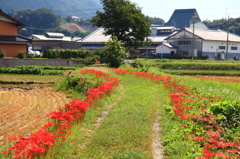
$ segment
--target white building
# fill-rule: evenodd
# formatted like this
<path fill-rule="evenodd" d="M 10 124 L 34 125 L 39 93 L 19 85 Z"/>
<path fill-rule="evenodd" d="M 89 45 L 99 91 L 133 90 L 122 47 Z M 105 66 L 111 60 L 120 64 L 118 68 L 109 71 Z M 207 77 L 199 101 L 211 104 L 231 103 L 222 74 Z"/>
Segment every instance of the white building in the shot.
<path fill-rule="evenodd" d="M 230 33 L 227 36 L 227 32 L 220 30 L 201 29 L 185 28 L 179 32 L 166 38 L 169 44 L 173 45 L 173 46 L 177 47 L 177 54 L 187 55 L 194 56 L 209 56 L 209 58 L 214 59 L 235 59 L 239 57 L 240 55 L 240 36 L 235 35 Z M 172 50 L 166 50 L 169 52 L 164 52 L 170 54 Z"/>

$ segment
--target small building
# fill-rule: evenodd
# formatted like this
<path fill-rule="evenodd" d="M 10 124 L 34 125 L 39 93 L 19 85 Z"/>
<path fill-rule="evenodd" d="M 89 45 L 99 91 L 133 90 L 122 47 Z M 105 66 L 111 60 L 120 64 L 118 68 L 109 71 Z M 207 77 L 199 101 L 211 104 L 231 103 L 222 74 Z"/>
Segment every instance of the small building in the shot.
<path fill-rule="evenodd" d="M 81 48 L 81 38 L 79 37 L 70 37 L 63 35 L 65 34 L 59 33 L 48 32 L 44 35 L 38 35 L 34 34 L 29 37 L 30 38 L 32 39 L 32 49 L 35 50 L 43 52 L 44 51 L 48 49 L 77 49 Z"/>
<path fill-rule="evenodd" d="M 170 36 L 174 34 L 179 31 L 179 29 L 173 26 L 166 27 L 164 26 L 156 26 L 158 27 L 153 26 L 149 29 L 151 29 L 151 36 L 148 37 L 152 42 L 150 46 L 148 47 L 146 47 L 140 48 L 140 54 L 142 54 L 148 52 L 154 52 L 154 54 L 158 57 L 162 56 L 162 53 L 161 55 L 158 49 L 157 51 L 157 47 L 163 43 L 164 39 L 165 39 Z M 164 53 L 166 54 L 170 54 L 170 52 L 168 51 Z"/>
<path fill-rule="evenodd" d="M 25 37 L 18 34 L 18 27 L 25 27 L 25 24 L 24 24 L 8 15 L 0 10 L 0 50 L 4 52 L 6 57 L 16 57 L 20 51 L 24 51 L 26 54 L 27 56 L 28 48 L 28 43 L 32 42 L 31 41 L 31 39 Z"/>
<path fill-rule="evenodd" d="M 163 42 L 163 43 L 156 47 L 156 56 L 159 57 L 163 58 L 164 57 L 172 55 L 176 55 L 177 53 L 177 46 L 175 46 L 167 42 Z"/>
<path fill-rule="evenodd" d="M 221 30 L 199 29 L 185 28 L 179 32 L 173 35 L 172 35 L 165 39 L 166 40 L 171 44 L 177 47 L 177 54 L 193 56 L 207 56 L 211 59 L 226 59 L 226 55 L 228 59 L 232 59 L 232 60 L 237 58 L 240 57 L 240 36 L 230 33 L 227 35 L 228 33 L 224 31 Z"/>

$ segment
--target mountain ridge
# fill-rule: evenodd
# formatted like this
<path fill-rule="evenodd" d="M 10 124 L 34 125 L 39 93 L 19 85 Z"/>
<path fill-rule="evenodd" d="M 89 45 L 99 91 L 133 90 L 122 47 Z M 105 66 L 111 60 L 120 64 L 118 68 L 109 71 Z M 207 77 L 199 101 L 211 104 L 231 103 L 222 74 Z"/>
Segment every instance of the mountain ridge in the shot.
<path fill-rule="evenodd" d="M 100 0 L 73 0 L 69 1 L 63 0 L 37 0 L 33 1 L 25 0 L 8 0 L 6 1 L 0 1 L 0 9 L 6 13 L 12 13 L 20 10 L 24 10 L 29 9 L 34 10 L 45 7 L 53 10 L 54 12 L 62 17 L 71 16 L 76 16 L 80 18 L 81 19 L 90 19 L 95 15 L 97 10 L 101 10 L 102 8 L 102 4 L 101 6 Z"/>

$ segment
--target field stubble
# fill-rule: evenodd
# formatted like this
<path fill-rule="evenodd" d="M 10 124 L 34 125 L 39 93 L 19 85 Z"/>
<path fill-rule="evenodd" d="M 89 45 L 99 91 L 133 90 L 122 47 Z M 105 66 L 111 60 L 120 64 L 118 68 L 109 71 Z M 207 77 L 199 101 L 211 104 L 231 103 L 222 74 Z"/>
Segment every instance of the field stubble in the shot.
<path fill-rule="evenodd" d="M 33 125 L 41 125 L 49 119 L 45 116 L 50 112 L 55 111 L 62 106 L 67 103 L 68 100 L 67 95 L 62 92 L 56 92 L 53 87 L 39 86 L 29 86 L 23 85 L 25 86 L 17 85 L 0 85 L 0 114 L 1 112 L 0 121 L 0 144 L 5 143 L 7 138 L 12 137 L 19 135 L 25 135 L 29 133 L 35 129 Z"/>

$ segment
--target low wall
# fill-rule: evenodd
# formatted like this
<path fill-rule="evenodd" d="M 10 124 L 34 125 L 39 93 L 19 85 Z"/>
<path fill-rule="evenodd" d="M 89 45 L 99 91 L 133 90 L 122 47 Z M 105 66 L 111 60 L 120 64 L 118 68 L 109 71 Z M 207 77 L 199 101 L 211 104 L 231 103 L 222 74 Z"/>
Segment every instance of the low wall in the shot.
<path fill-rule="evenodd" d="M 13 67 L 25 65 L 35 65 L 42 66 L 46 65 L 53 66 L 71 66 L 80 64 L 84 64 L 84 61 L 80 61 L 66 60 L 54 60 L 36 59 L 5 59 L 0 58 L 0 67 Z"/>

